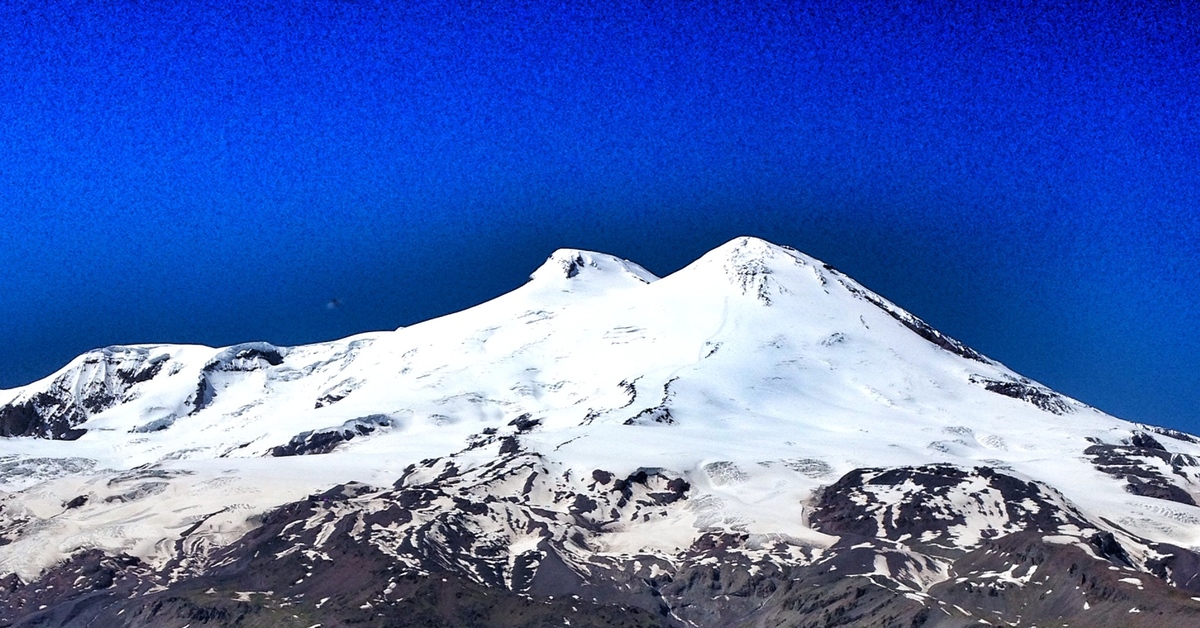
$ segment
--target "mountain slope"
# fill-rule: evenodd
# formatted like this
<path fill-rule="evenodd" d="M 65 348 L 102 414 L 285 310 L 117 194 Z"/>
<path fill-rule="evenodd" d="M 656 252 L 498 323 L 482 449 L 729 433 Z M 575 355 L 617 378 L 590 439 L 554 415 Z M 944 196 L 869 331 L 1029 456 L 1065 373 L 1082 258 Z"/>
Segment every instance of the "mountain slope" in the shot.
<path fill-rule="evenodd" d="M 28 622 L 125 617 L 229 615 L 229 603 L 205 606 L 188 594 L 205 581 L 215 592 L 250 577 L 265 595 L 231 592 L 247 621 L 308 604 L 298 618 L 334 622 L 354 604 L 397 609 L 397 591 L 438 573 L 465 590 L 577 598 L 629 621 L 703 625 L 780 622 L 784 625 L 970 625 L 1049 618 L 1089 625 L 1196 620 L 1200 579 L 1197 441 L 1188 435 L 1123 422 L 1029 380 L 938 331 L 827 265 L 786 247 L 740 237 L 661 280 L 633 263 L 598 253 L 559 250 L 520 288 L 485 304 L 411 327 L 298 348 L 252 343 L 219 349 L 195 346 L 112 347 L 86 354 L 42 381 L 0 394 L 0 566 L 16 609 L 3 617 Z M 105 560 L 118 561 L 82 611 L 79 592 L 41 584 Z M 364 559 L 381 575 L 352 595 L 314 574 Z M 266 577 L 254 561 L 269 546 L 271 555 L 301 561 Z M 313 606 L 319 593 L 342 604 Z"/>

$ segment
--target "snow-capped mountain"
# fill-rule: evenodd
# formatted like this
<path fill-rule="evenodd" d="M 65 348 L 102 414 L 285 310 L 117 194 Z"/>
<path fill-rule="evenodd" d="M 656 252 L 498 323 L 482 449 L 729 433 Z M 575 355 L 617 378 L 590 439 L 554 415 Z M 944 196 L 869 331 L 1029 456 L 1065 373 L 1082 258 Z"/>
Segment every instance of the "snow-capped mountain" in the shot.
<path fill-rule="evenodd" d="M 0 394 L 0 523 L 0 589 L 8 602 L 0 621 L 20 625 L 628 625 L 965 626 L 969 625 L 1200 626 L 1200 440 L 1185 434 L 1119 420 L 1033 382 L 947 336 L 817 259 L 753 238 L 739 238 L 661 280 L 635 263 L 588 251 L 557 250 L 522 288 L 473 308 L 406 328 L 295 348 L 252 343 L 227 347 L 144 345 L 106 348 L 84 354 L 47 379 Z"/>

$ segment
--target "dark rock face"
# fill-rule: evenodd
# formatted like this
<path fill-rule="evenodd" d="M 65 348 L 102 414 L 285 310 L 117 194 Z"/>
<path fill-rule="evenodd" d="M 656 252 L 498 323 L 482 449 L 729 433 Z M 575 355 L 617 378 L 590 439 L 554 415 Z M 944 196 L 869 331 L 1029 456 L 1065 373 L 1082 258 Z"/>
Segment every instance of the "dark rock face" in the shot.
<path fill-rule="evenodd" d="M 943 334 L 915 316 L 904 316 L 900 313 L 879 303 L 875 303 L 887 313 L 916 334 L 941 348 L 966 358 L 985 363 L 988 361 L 986 357 L 961 342 Z"/>
<path fill-rule="evenodd" d="M 1084 528 L 1091 527 L 1084 516 L 1067 506 L 1047 487 L 998 472 L 989 467 L 962 468 L 950 465 L 854 470 L 821 492 L 809 522 L 815 529 L 843 537 L 845 543 L 854 544 L 860 539 L 921 539 L 909 542 L 937 555 L 953 553 L 964 546 L 963 536 L 987 539 L 1023 530 L 1035 530 L 1052 533 L 1065 523 Z"/>
<path fill-rule="evenodd" d="M 1062 415 L 1072 411 L 1072 406 L 1064 397 L 1046 388 L 1024 379 L 1008 381 L 995 380 L 972 374 L 970 378 L 971 383 L 982 386 L 989 391 L 1029 403 L 1045 411 L 1053 414 Z"/>
<path fill-rule="evenodd" d="M 273 447 L 268 455 L 275 457 L 320 454 L 328 453 L 342 443 L 350 440 L 357 436 L 365 436 L 382 427 L 389 427 L 393 421 L 388 415 L 376 414 L 348 421 L 341 426 L 325 430 L 307 431 L 292 438 L 287 445 Z"/>
<path fill-rule="evenodd" d="M 1134 494 L 1195 506 L 1197 501 L 1181 486 L 1195 486 L 1200 480 L 1200 462 L 1190 455 L 1168 452 L 1161 443 L 1145 432 L 1134 432 L 1127 445 L 1095 444 L 1085 449 L 1084 454 L 1091 459 L 1097 469 L 1111 476 L 1126 481 L 1126 490 Z M 1158 470 L 1163 466 L 1169 466 L 1172 477 L 1167 476 Z"/>
<path fill-rule="evenodd" d="M 1140 432 L 1134 432 L 1130 439 L 1131 446 L 1142 449 L 1152 449 L 1162 451 L 1167 451 L 1163 445 L 1149 434 Z"/>
<path fill-rule="evenodd" d="M 1150 572 L 1172 586 L 1194 593 L 1200 593 L 1200 555 L 1193 551 L 1169 544 L 1154 544 L 1153 549 L 1160 555 L 1148 560 L 1146 566 Z"/>
<path fill-rule="evenodd" d="M 202 368 L 196 390 L 187 401 L 193 414 L 211 405 L 216 395 L 217 387 L 214 383 L 214 379 L 228 373 L 241 373 L 257 371 L 281 365 L 288 349 L 275 346 L 265 342 L 251 342 L 228 347 L 217 354 Z"/>
<path fill-rule="evenodd" d="M 996 625 L 1019 625 L 1157 627 L 1183 627 L 1200 623 L 1200 605 L 1190 599 L 1190 595 L 1142 572 L 1133 571 L 1123 564 L 1096 559 L 1077 546 L 1046 543 L 1041 532 L 1018 532 L 985 543 L 957 560 L 953 566 L 953 577 L 930 588 L 929 595 L 945 603 L 965 610 Z"/>
<path fill-rule="evenodd" d="M 344 399 L 356 390 L 359 382 L 353 378 L 344 380 L 326 391 L 318 398 L 314 404 L 314 408 L 320 408 L 332 405 Z"/>
<path fill-rule="evenodd" d="M 670 403 L 673 397 L 671 386 L 678 378 L 674 377 L 664 383 L 661 402 L 657 405 L 643 410 L 636 415 L 626 420 L 623 425 L 648 425 L 659 424 L 674 425 L 676 421 L 670 410 Z M 636 400 L 636 390 L 631 383 L 627 389 L 632 392 L 631 403 Z M 626 381 L 621 383 L 626 386 Z"/>
<path fill-rule="evenodd" d="M 1148 425 L 1140 425 L 1139 427 L 1146 431 L 1177 440 L 1196 444 L 1200 443 L 1200 439 L 1186 433 L 1171 429 Z"/>
<path fill-rule="evenodd" d="M 246 372 L 258 370 L 282 364 L 287 350 L 264 342 L 251 342 L 232 346 L 220 352 L 203 367 L 203 371 L 208 373 L 223 372 Z"/>
<path fill-rule="evenodd" d="M 81 407 L 69 399 L 64 399 L 49 393 L 38 393 L 27 400 L 0 407 L 0 436 L 8 437 L 19 436 L 28 436 L 59 440 L 75 440 L 84 434 L 85 430 L 72 427 L 85 421 L 87 416 Z"/>
<path fill-rule="evenodd" d="M 577 254 L 565 264 L 564 270 L 566 278 L 573 278 L 577 276 L 582 268 L 586 265 L 581 255 Z"/>
<path fill-rule="evenodd" d="M 861 574 L 879 583 L 881 567 L 889 580 L 927 591 L 937 610 L 911 625 L 966 625 L 977 621 L 957 623 L 950 608 L 1005 625 L 1029 623 L 1080 626 L 1185 626 L 1200 619 L 1200 606 L 1174 585 L 1200 586 L 1200 554 L 1103 530 L 1049 488 L 984 467 L 965 469 L 942 464 L 917 467 L 854 470 L 822 492 L 810 517 L 813 527 L 842 537 L 824 563 L 843 575 Z M 1159 557 L 1138 568 L 1124 543 L 1138 543 Z M 1062 530 L 1083 530 L 1083 535 L 1064 536 Z M 1145 586 L 1128 584 L 1135 575 Z M 930 583 L 929 574 L 947 573 Z"/>
<path fill-rule="evenodd" d="M 509 422 L 508 425 L 516 427 L 517 432 L 522 433 L 530 431 L 541 424 L 541 420 L 532 418 L 531 414 L 525 413 Z"/>
<path fill-rule="evenodd" d="M 624 423 L 625 425 L 672 424 L 676 423 L 669 408 L 662 405 L 643 410 L 636 415 L 628 419 Z"/>
<path fill-rule="evenodd" d="M 32 583 L 26 584 L 11 575 L 0 580 L 0 589 L 6 602 L 4 610 L 0 612 L 0 625 L 56 626 L 67 625 L 80 618 L 88 616 L 98 605 L 111 604 L 114 598 L 130 595 L 150 572 L 138 559 L 124 555 L 108 556 L 95 549 L 76 554 Z M 77 625 L 85 625 L 81 620 Z"/>
<path fill-rule="evenodd" d="M 0 436 L 8 437 L 21 436 L 73 441 L 83 435 L 86 430 L 76 428 L 90 416 L 128 400 L 137 394 L 137 386 L 159 375 L 168 357 L 164 354 L 151 358 L 149 349 L 140 347 L 110 347 L 90 352 L 81 357 L 78 364 L 60 375 L 44 390 L 25 395 L 0 408 Z"/>
<path fill-rule="evenodd" d="M 534 598 L 503 589 L 486 587 L 449 572 L 430 576 L 400 575 L 391 557 L 371 547 L 339 540 L 322 547 L 326 561 L 295 553 L 277 559 L 271 550 L 278 546 L 279 521 L 271 521 L 263 527 L 274 533 L 248 537 L 223 556 L 234 561 L 211 573 L 174 583 L 164 592 L 151 589 L 152 577 L 141 577 L 135 568 L 116 572 L 102 565 L 82 591 L 64 585 L 63 590 L 80 594 L 74 599 L 62 600 L 45 597 L 22 597 L 29 590 L 46 591 L 47 579 L 25 586 L 16 585 L 11 600 L 21 605 L 0 613 L 0 625 L 62 627 L 105 626 L 159 626 L 177 628 L 188 626 L 239 626 L 307 628 L 313 626 L 478 626 L 482 627 L 559 626 L 569 617 L 572 626 L 640 628 L 665 625 L 661 619 L 644 610 L 571 599 Z M 72 566 L 55 572 L 55 583 L 85 570 Z"/>
<path fill-rule="evenodd" d="M 982 354 L 957 340 L 938 331 L 919 318 L 898 308 L 875 295 L 856 286 L 853 281 L 826 263 L 824 269 L 834 274 L 840 284 L 854 295 L 871 303 L 913 332 L 927 341 L 945 350 L 965 358 L 984 363 L 992 362 Z"/>

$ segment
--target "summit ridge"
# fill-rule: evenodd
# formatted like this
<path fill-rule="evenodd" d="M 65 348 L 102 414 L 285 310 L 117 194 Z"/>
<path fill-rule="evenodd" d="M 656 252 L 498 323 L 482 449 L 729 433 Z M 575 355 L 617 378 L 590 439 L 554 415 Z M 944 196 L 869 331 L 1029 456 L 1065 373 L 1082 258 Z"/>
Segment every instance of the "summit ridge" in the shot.
<path fill-rule="evenodd" d="M 556 278 L 572 279 L 581 274 L 598 272 L 632 277 L 644 283 L 650 283 L 657 280 L 656 276 L 637 264 L 611 255 L 575 249 L 558 249 L 547 259 L 545 263 L 531 274 L 531 279 Z"/>

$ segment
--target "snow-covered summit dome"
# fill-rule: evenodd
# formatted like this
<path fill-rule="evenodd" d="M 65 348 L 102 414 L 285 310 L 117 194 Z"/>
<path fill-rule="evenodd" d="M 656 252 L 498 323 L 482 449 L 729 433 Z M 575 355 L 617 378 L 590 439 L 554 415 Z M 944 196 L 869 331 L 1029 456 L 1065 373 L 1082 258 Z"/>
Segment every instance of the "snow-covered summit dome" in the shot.
<path fill-rule="evenodd" d="M 756 237 L 745 236 L 734 239 L 712 250 L 677 273 L 693 283 L 713 286 L 728 283 L 743 295 L 752 296 L 763 305 L 769 305 L 782 295 L 805 291 L 810 288 L 822 286 L 828 281 L 823 270 L 824 264 L 792 248 L 774 244 Z"/>
<path fill-rule="evenodd" d="M 642 283 L 651 283 L 659 278 L 638 264 L 611 255 L 583 250 L 565 248 L 556 250 L 530 277 L 533 281 L 559 280 L 600 275 L 612 277 L 627 277 Z"/>

